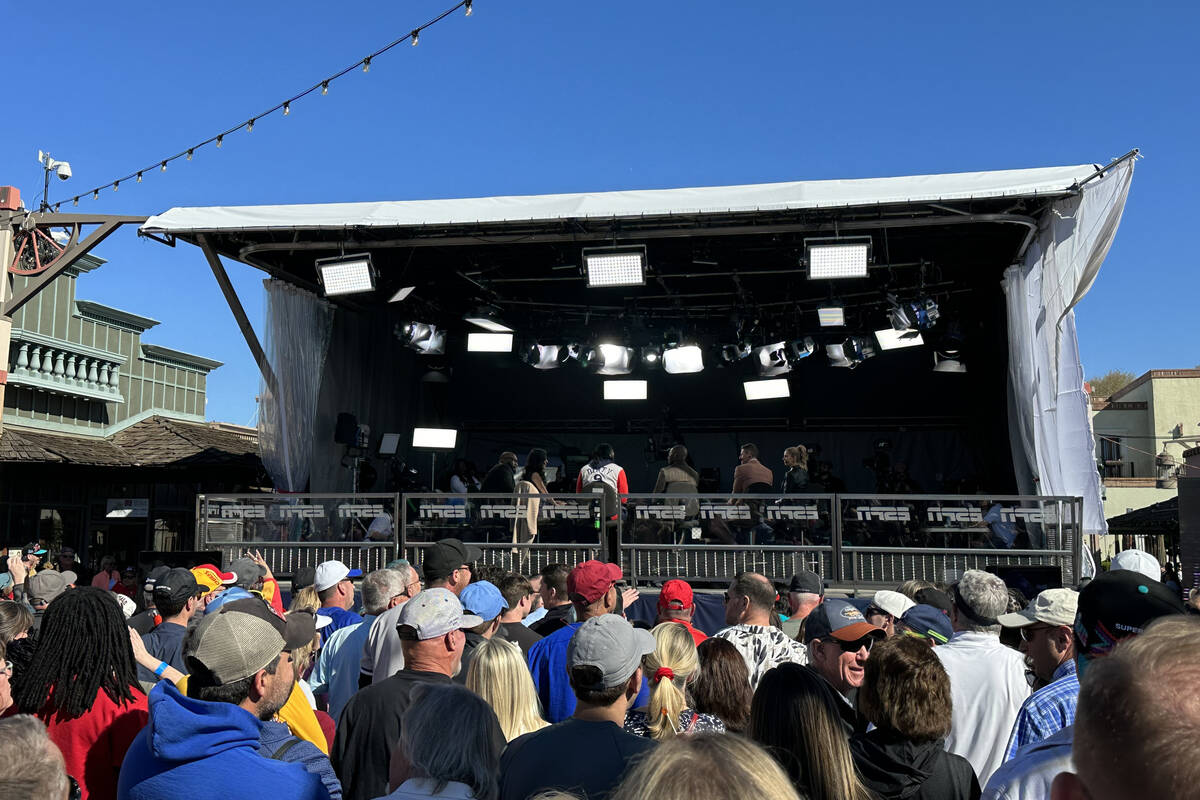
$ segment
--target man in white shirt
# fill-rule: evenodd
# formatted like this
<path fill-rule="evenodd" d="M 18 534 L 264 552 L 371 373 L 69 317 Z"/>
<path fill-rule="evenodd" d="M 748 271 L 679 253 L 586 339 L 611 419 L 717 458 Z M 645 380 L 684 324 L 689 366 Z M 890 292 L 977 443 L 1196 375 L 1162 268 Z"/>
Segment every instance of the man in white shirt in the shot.
<path fill-rule="evenodd" d="M 968 570 L 952 590 L 951 620 L 955 633 L 950 642 L 933 649 L 950 677 L 953 708 L 951 732 L 946 739 L 946 749 L 969 760 L 983 786 L 1003 761 L 1007 742 L 1020 708 L 1032 691 L 1026 678 L 1023 654 L 1001 644 L 999 638 L 1001 627 L 997 619 L 1008 607 L 1008 591 L 1000 577 L 978 570 Z"/>
<path fill-rule="evenodd" d="M 361 649 L 360 671 L 358 682 L 360 688 L 383 681 L 405 667 L 401 643 L 396 628 L 404 604 L 421 591 L 422 585 L 416 571 L 410 564 L 405 563 L 389 568 L 401 575 L 402 590 L 388 600 L 387 609 L 371 620 L 366 638 Z"/>
<path fill-rule="evenodd" d="M 771 625 L 770 616 L 775 600 L 775 590 L 765 576 L 755 573 L 741 573 L 734 578 L 725 595 L 725 621 L 728 626 L 714 636 L 726 639 L 739 651 L 746 663 L 752 688 L 756 688 L 762 676 L 780 663 L 791 662 L 808 664 L 808 654 L 804 646 Z"/>

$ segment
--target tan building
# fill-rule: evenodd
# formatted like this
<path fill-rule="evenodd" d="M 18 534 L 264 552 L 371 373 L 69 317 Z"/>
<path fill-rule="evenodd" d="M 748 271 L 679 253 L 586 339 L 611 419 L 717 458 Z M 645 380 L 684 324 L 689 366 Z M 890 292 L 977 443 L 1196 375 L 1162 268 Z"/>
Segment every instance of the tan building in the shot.
<path fill-rule="evenodd" d="M 1092 426 L 1096 441 L 1096 454 L 1104 485 L 1106 519 L 1177 496 L 1177 480 L 1181 475 L 1184 451 L 1200 445 L 1200 369 L 1172 370 L 1151 370 L 1108 397 L 1092 397 L 1091 402 Z"/>

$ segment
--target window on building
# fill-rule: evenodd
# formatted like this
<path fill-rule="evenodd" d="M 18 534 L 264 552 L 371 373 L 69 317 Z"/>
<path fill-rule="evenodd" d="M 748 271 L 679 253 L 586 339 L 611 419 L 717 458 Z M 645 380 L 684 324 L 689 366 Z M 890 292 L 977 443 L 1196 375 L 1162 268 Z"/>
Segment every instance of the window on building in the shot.
<path fill-rule="evenodd" d="M 1103 465 L 1104 477 L 1123 477 L 1122 450 L 1120 437 L 1101 437 L 1100 442 L 1101 461 Z"/>

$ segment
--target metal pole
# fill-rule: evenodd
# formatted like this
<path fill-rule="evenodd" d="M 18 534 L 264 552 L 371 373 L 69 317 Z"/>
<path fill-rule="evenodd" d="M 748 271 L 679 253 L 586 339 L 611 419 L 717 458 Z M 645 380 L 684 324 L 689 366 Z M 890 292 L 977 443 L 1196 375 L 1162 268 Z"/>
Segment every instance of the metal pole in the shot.
<path fill-rule="evenodd" d="M 0 309 L 4 306 L 8 299 L 9 288 L 11 279 L 8 270 L 13 258 L 13 231 L 10 224 L 0 227 Z M 0 316 L 0 433 L 3 429 L 2 421 L 9 355 L 12 321 L 11 316 Z"/>

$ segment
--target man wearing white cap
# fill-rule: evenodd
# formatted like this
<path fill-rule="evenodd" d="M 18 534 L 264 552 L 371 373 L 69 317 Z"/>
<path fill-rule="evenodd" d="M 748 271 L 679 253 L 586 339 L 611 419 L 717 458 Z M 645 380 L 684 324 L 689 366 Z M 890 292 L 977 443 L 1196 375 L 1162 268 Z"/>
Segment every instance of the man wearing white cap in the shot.
<path fill-rule="evenodd" d="M 1110 561 L 1110 571 L 1116 571 L 1127 570 L 1139 573 L 1151 580 L 1160 581 L 1162 577 L 1162 571 L 1160 563 L 1153 555 L 1138 549 L 1129 549 L 1118 554 Z"/>
<path fill-rule="evenodd" d="M 1019 748 L 1045 739 L 1073 723 L 1079 688 L 1076 666 L 1073 628 L 1078 606 L 1078 592 L 1065 588 L 1043 590 L 1022 612 L 999 615 L 998 620 L 1002 626 L 1021 630 L 1021 648 L 1043 686 L 1026 700 L 1019 711 L 1006 749 L 1005 760 L 1011 760 Z"/>
<path fill-rule="evenodd" d="M 333 623 L 321 628 L 322 644 L 335 630 L 362 622 L 362 617 L 351 610 L 354 606 L 355 596 L 353 578 L 361 577 L 361 570 L 352 570 L 339 561 L 333 560 L 320 563 L 315 570 L 314 585 L 322 606 L 317 611 L 317 615 L 330 618 Z"/>
<path fill-rule="evenodd" d="M 863 614 L 868 622 L 883 629 L 886 635 L 890 637 L 896 634 L 895 622 L 901 619 L 905 613 L 915 605 L 914 601 L 899 592 L 887 590 L 881 590 L 876 592 Z"/>
<path fill-rule="evenodd" d="M 443 587 L 423 590 L 405 604 L 398 618 L 397 633 L 401 641 L 405 667 L 389 677 L 359 691 L 346 704 L 339 720 L 330 756 L 342 784 L 344 800 L 369 800 L 387 795 L 389 790 L 389 766 L 392 753 L 400 738 L 402 717 L 409 706 L 412 689 L 422 683 L 449 683 L 460 668 L 466 638 L 463 630 L 481 625 L 484 621 L 477 616 L 465 614 L 457 595 Z"/>

